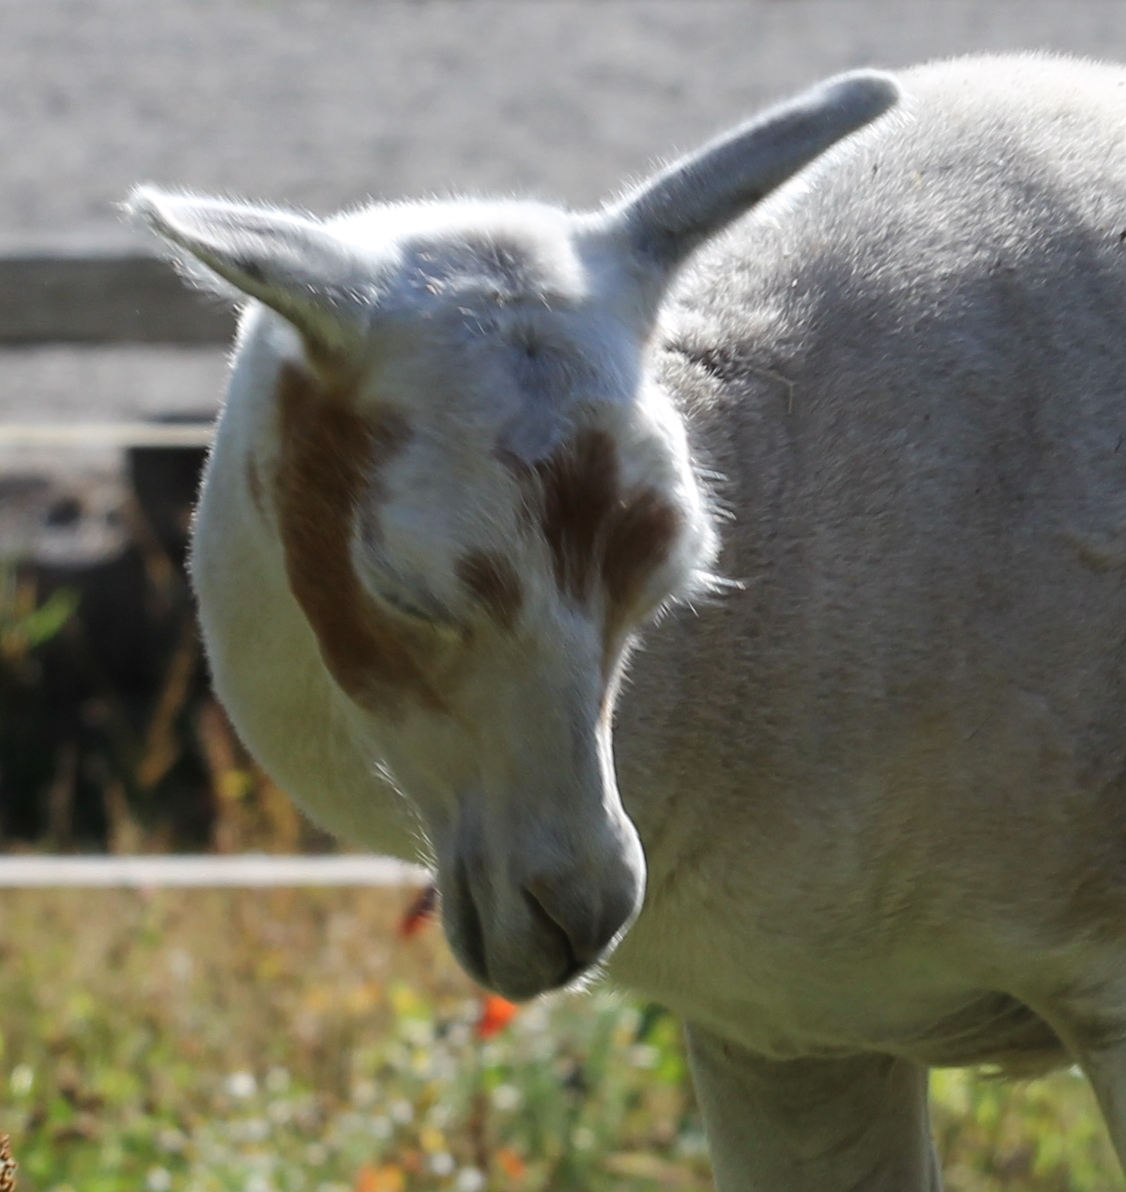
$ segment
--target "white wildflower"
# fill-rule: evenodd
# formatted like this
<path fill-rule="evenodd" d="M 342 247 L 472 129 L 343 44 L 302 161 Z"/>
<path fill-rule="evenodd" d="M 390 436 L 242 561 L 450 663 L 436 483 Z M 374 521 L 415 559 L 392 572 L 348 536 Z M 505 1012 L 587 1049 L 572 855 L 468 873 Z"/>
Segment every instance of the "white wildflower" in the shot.
<path fill-rule="evenodd" d="M 231 1096 L 237 1099 L 249 1099 L 257 1093 L 257 1082 L 253 1074 L 243 1071 L 230 1074 L 227 1078 L 225 1084 L 226 1092 Z"/>
<path fill-rule="evenodd" d="M 376 1115 L 369 1120 L 368 1127 L 369 1132 L 376 1138 L 382 1140 L 386 1140 L 392 1135 L 394 1128 L 391 1119 L 384 1115 Z"/>
<path fill-rule="evenodd" d="M 497 1110 L 508 1112 L 517 1109 L 523 1100 L 521 1091 L 514 1085 L 505 1083 L 497 1086 L 492 1093 L 492 1101 Z"/>
<path fill-rule="evenodd" d="M 586 1126 L 579 1126 L 574 1129 L 571 1136 L 572 1145 L 578 1150 L 589 1150 L 593 1148 L 596 1142 L 596 1137 L 592 1129 Z"/>
<path fill-rule="evenodd" d="M 429 1157 L 429 1166 L 432 1173 L 441 1177 L 446 1177 L 453 1173 L 456 1165 L 452 1155 L 444 1151 L 438 1151 Z"/>
<path fill-rule="evenodd" d="M 630 1048 L 629 1053 L 630 1061 L 633 1067 L 641 1069 L 653 1069 L 657 1067 L 660 1061 L 660 1052 L 656 1047 L 646 1044 L 636 1044 Z"/>
<path fill-rule="evenodd" d="M 155 1166 L 148 1170 L 146 1177 L 146 1187 L 149 1192 L 167 1192 L 171 1188 L 172 1180 L 169 1172 L 165 1167 Z"/>

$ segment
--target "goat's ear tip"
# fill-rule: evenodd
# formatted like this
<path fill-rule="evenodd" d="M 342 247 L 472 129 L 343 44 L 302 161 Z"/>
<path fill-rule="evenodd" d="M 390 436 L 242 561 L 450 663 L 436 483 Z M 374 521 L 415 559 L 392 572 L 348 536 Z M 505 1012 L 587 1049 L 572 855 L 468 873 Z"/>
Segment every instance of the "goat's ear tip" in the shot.
<path fill-rule="evenodd" d="M 127 211 L 141 211 L 147 209 L 157 202 L 162 192 L 154 185 L 147 183 L 141 183 L 132 187 L 122 206 Z"/>
<path fill-rule="evenodd" d="M 158 231 L 163 223 L 161 212 L 169 195 L 150 184 L 141 184 L 134 187 L 120 206 L 123 215 L 126 220 L 139 226 Z"/>
<path fill-rule="evenodd" d="M 875 116 L 898 103 L 901 97 L 901 88 L 894 76 L 884 71 L 865 69 L 847 73 L 828 80 L 827 87 L 838 92 L 841 102 L 866 109 Z"/>
<path fill-rule="evenodd" d="M 194 209 L 208 202 L 206 197 L 187 191 L 170 190 L 149 183 L 135 185 L 120 207 L 127 218 L 158 231 L 178 219 L 186 216 Z"/>

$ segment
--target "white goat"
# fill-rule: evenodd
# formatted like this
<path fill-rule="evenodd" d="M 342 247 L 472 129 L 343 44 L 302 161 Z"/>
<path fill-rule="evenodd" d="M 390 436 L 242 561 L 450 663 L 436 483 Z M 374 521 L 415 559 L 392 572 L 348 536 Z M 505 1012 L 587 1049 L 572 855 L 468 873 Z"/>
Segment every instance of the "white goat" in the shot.
<path fill-rule="evenodd" d="M 564 984 L 606 958 L 611 978 L 683 1015 L 721 1190 L 912 1192 L 941 1185 L 927 1126 L 927 1066 L 990 1063 L 1025 1072 L 1076 1059 L 1091 1078 L 1121 1157 L 1126 1132 L 1126 70 L 1022 56 L 835 79 L 688 157 L 595 214 L 511 201 L 376 206 L 329 220 L 143 188 L 132 206 L 161 235 L 251 299 L 197 517 L 193 569 L 216 686 L 250 748 L 328 826 L 376 848 L 411 857 L 417 815 L 439 869 L 445 927 L 458 958 L 481 982 L 518 999 Z M 828 146 L 880 114 L 900 104 L 761 206 L 755 204 Z M 615 713 L 624 658 L 637 630 L 677 603 L 637 654 Z"/>

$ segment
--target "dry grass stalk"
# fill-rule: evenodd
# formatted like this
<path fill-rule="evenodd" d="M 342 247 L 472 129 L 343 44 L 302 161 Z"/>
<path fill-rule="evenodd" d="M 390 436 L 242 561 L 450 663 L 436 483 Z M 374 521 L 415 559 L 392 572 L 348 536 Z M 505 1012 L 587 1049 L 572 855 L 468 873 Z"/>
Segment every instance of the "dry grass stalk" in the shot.
<path fill-rule="evenodd" d="M 176 721 L 191 697 L 193 684 L 199 660 L 199 645 L 194 621 L 186 620 L 181 629 L 180 638 L 170 661 L 146 736 L 143 755 L 136 769 L 136 779 L 142 789 L 151 789 L 164 777 L 180 757 L 185 742 L 176 731 Z"/>
<path fill-rule="evenodd" d="M 16 1192 L 16 1177 L 17 1164 L 11 1154 L 9 1137 L 5 1134 L 0 1134 L 0 1192 Z"/>

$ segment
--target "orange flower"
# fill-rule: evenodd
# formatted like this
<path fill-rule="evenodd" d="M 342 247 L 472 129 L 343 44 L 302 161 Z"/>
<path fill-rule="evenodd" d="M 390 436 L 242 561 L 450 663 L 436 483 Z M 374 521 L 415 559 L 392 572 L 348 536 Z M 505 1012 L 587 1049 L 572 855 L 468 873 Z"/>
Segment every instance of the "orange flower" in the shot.
<path fill-rule="evenodd" d="M 479 1038 L 486 1039 L 498 1033 L 510 1023 L 518 1011 L 518 1006 L 495 994 L 486 994 L 483 999 L 481 1013 L 476 1026 L 476 1032 Z"/>
<path fill-rule="evenodd" d="M 435 915 L 438 891 L 436 886 L 432 884 L 423 889 L 410 905 L 400 922 L 398 934 L 403 939 L 412 937 L 424 928 Z"/>
<path fill-rule="evenodd" d="M 519 1180 L 525 1177 L 527 1173 L 527 1167 L 519 1153 L 510 1146 L 502 1146 L 495 1153 L 494 1158 L 497 1165 L 508 1178 L 514 1180 Z"/>
<path fill-rule="evenodd" d="M 353 1192 L 405 1192 L 405 1178 L 403 1172 L 398 1166 L 388 1164 L 375 1167 L 366 1164 L 358 1172 Z"/>

